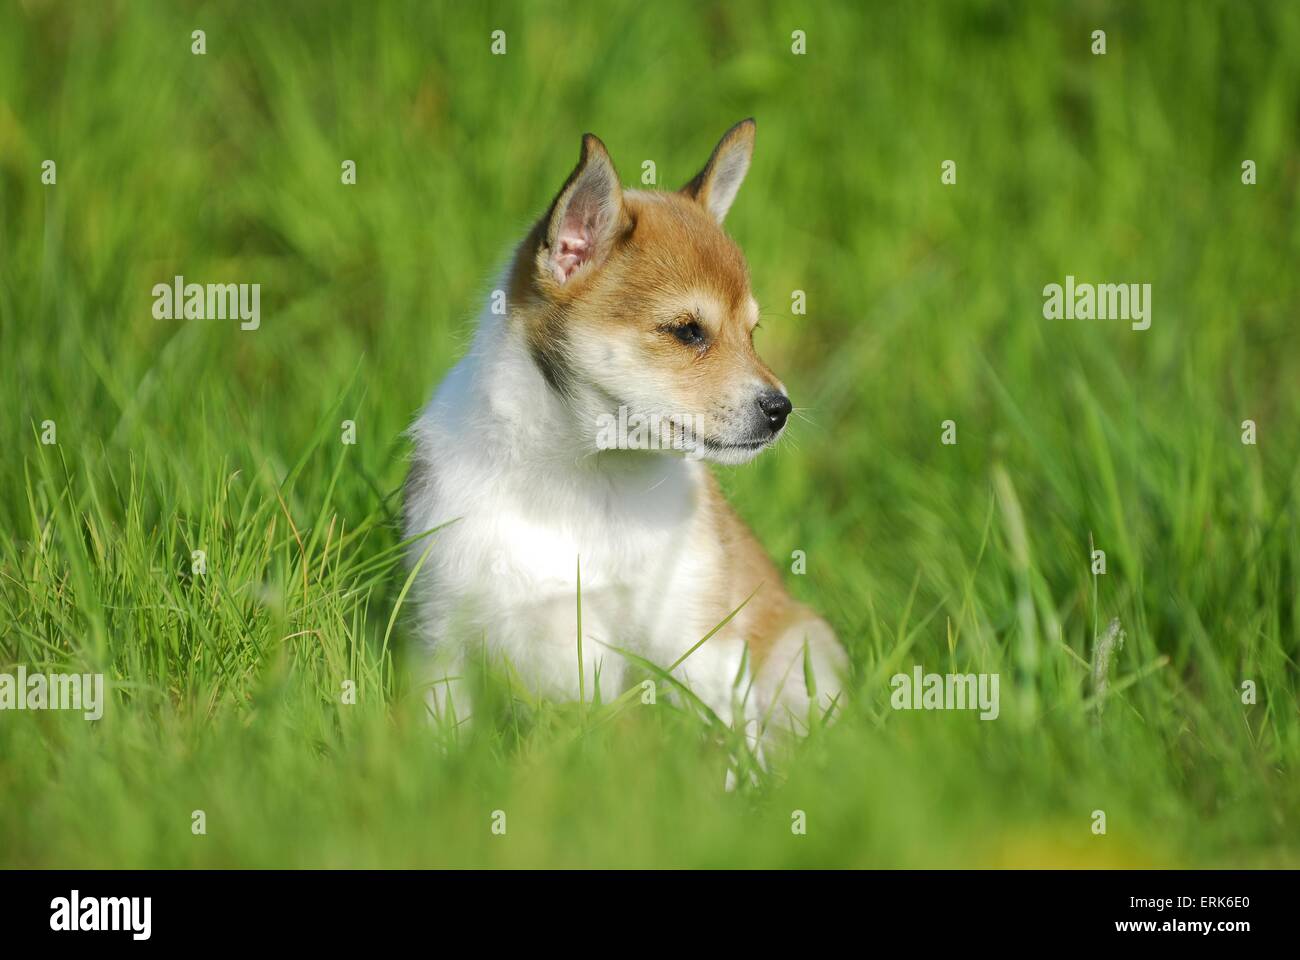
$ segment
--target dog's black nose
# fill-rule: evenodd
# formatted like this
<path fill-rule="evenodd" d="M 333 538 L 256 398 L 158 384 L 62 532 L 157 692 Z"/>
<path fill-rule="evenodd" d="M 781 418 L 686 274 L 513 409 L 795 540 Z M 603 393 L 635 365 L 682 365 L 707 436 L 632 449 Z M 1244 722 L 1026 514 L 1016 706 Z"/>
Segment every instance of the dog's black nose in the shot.
<path fill-rule="evenodd" d="M 773 391 L 760 395 L 758 404 L 767 421 L 769 426 L 773 433 L 779 431 L 785 423 L 792 409 L 792 405 L 788 397 L 780 392 Z"/>

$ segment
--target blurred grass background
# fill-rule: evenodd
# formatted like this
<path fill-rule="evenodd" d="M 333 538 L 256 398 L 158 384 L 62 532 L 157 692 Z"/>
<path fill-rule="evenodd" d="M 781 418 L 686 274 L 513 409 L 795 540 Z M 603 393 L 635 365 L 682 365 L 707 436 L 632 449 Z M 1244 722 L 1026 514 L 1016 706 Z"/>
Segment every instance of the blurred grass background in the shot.
<path fill-rule="evenodd" d="M 18 3 L 0 6 L 0 403 L 0 669 L 105 671 L 114 690 L 103 721 L 56 713 L 0 713 L 0 863 L 10 866 L 997 866 L 1300 865 L 1297 670 L 1300 231 L 1300 7 L 1282 3 L 482 3 Z M 756 159 L 727 224 L 747 254 L 765 321 L 757 345 L 807 414 L 778 451 L 720 477 L 777 562 L 806 550 L 809 567 L 789 585 L 828 616 L 852 651 L 859 684 L 845 715 L 750 789 L 720 791 L 726 760 L 691 718 L 664 704 L 585 722 L 561 706 L 515 704 L 444 752 L 403 694 L 396 515 L 409 420 L 462 351 L 491 276 L 570 171 L 584 130 L 601 135 L 627 183 L 652 159 L 665 188 L 687 181 L 727 126 L 750 114 L 759 121 Z M 1002 674 L 1002 717 L 890 711 L 888 677 L 913 666 Z M 151 287 L 179 273 L 190 281 L 262 283 L 262 325 L 153 319 Z M 1065 279 L 1153 284 L 1153 323 L 1043 320 L 1041 289 Z M 1093 722 L 1087 668 L 1094 634 L 1113 616 L 1128 630 L 1102 722 Z M 1089 575 L 1089 538 L 1108 553 L 1107 574 Z M 342 679 L 358 681 L 358 704 L 339 704 Z M 357 421 L 357 445 L 338 442 L 342 419 Z M 192 550 L 207 551 L 208 575 L 190 575 Z M 938 443 L 944 419 L 957 421 L 958 445 Z M 1258 446 L 1239 442 L 1245 418 L 1258 422 Z M 794 289 L 807 291 L 808 315 L 790 315 Z M 1107 55 L 1090 54 L 1092 30 L 1107 31 Z M 807 836 L 791 835 L 791 811 L 807 812 Z M 58 445 L 39 443 L 42 421 L 56 421 Z M 507 812 L 507 836 L 490 833 L 492 810 Z M 194 809 L 207 812 L 207 836 L 190 834 Z M 1258 185 L 1240 183 L 1244 159 L 1258 164 Z M 806 31 L 807 55 L 791 54 L 791 31 Z M 489 54 L 495 29 L 506 31 L 507 55 Z M 356 161 L 357 184 L 340 184 L 342 161 Z M 1106 811 L 1108 834 L 1092 835 L 1092 811 Z M 190 53 L 194 29 L 206 31 L 207 55 Z M 940 184 L 940 163 L 952 159 L 958 184 Z"/>

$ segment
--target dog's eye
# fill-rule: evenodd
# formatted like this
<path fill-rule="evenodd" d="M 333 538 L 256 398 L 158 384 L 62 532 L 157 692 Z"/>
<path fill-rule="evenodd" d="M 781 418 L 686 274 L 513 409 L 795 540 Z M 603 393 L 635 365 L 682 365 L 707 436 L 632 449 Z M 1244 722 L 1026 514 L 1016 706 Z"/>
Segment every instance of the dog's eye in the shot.
<path fill-rule="evenodd" d="M 698 346 L 704 342 L 704 332 L 698 321 L 690 320 L 670 328 L 672 333 L 682 344 L 689 346 Z"/>

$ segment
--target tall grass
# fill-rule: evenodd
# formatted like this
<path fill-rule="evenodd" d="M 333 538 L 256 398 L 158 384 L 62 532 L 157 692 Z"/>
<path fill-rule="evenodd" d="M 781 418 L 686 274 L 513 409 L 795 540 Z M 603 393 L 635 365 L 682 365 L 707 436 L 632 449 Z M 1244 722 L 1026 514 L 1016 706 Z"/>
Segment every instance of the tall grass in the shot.
<path fill-rule="evenodd" d="M 613 866 L 1254 865 L 1300 863 L 1298 432 L 1300 9 L 1264 3 L 559 4 L 559 3 L 6 4 L 0 12 L 0 397 L 0 669 L 104 671 L 113 690 L 102 721 L 61 713 L 0 713 L 0 862 L 10 866 Z M 827 615 L 852 652 L 856 685 L 839 721 L 731 792 L 721 790 L 729 754 L 688 706 L 537 704 L 484 678 L 490 718 L 450 741 L 429 728 L 406 689 L 398 511 L 409 418 L 461 353 L 493 272 L 572 167 L 583 130 L 599 133 L 628 182 L 653 158 L 663 187 L 686 182 L 731 122 L 758 118 L 756 160 L 727 224 L 747 254 L 765 319 L 757 343 L 802 410 L 786 444 L 747 467 L 719 472 L 731 499 L 779 563 L 805 550 L 808 570 L 790 588 Z M 1002 675 L 1002 716 L 891 710 L 888 678 L 913 666 Z M 195 282 L 261 282 L 263 325 L 153 319 L 151 287 L 180 273 Z M 1043 320 L 1041 289 L 1065 278 L 1153 284 L 1153 324 Z M 1125 631 L 1102 704 L 1091 677 L 1095 640 L 1116 617 Z M 507 55 L 489 54 L 492 30 L 507 31 Z M 1093 29 L 1107 30 L 1107 55 L 1089 53 Z M 808 315 L 791 315 L 791 291 L 807 292 Z M 789 52 L 794 29 L 808 34 L 807 56 Z M 206 30 L 207 55 L 190 53 L 192 30 Z M 1108 555 L 1105 575 L 1090 570 L 1093 544 Z M 1244 419 L 1258 423 L 1258 445 L 1241 444 Z M 1244 159 L 1257 163 L 1258 185 L 1240 183 Z M 340 443 L 342 420 L 356 421 L 358 443 Z M 939 183 L 946 159 L 957 161 L 957 185 Z M 44 160 L 57 161 L 57 184 L 41 185 Z M 339 183 L 346 159 L 357 163 L 356 186 Z M 191 833 L 192 811 L 206 812 L 207 835 Z M 951 418 L 959 443 L 938 442 Z"/>

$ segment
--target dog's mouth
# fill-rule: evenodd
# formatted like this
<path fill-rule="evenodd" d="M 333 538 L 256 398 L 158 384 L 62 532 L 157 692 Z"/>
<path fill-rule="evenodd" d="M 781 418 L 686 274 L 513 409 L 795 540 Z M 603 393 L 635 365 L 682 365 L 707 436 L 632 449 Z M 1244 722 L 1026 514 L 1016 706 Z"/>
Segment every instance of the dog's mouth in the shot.
<path fill-rule="evenodd" d="M 739 464 L 748 461 L 773 444 L 783 431 L 730 438 L 711 436 L 704 432 L 704 415 L 685 417 L 666 413 L 646 412 L 597 384 L 598 389 L 608 398 L 608 407 L 596 417 L 597 446 L 603 449 L 653 450 L 669 450 L 685 453 L 690 459 L 709 458 L 720 463 Z"/>
<path fill-rule="evenodd" d="M 738 465 L 746 463 L 759 456 L 761 452 L 772 444 L 778 434 L 765 437 L 734 440 L 724 440 L 708 437 L 702 437 L 696 449 L 696 456 L 703 456 L 717 463 L 728 465 Z"/>
<path fill-rule="evenodd" d="M 729 451 L 756 451 L 770 444 L 776 435 L 770 437 L 745 441 L 722 441 L 706 437 L 702 438 L 701 442 L 705 449 L 716 452 Z"/>

